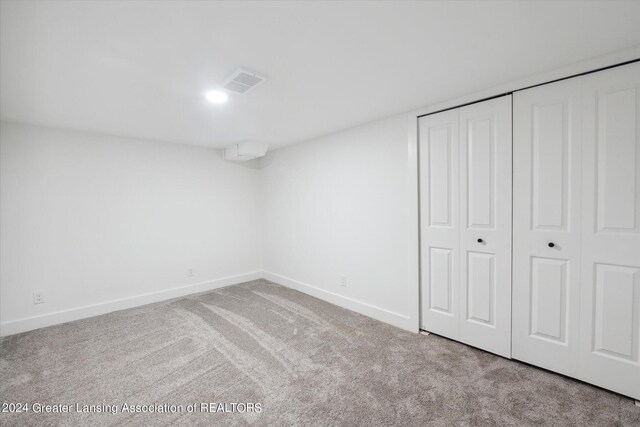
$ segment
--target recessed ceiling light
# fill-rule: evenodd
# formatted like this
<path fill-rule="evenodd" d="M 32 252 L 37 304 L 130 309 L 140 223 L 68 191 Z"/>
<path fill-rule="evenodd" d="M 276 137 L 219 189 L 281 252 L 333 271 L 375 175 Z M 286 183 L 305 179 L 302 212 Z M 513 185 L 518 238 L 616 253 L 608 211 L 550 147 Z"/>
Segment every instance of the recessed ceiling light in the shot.
<path fill-rule="evenodd" d="M 228 99 L 228 95 L 224 92 L 217 90 L 211 90 L 206 93 L 205 96 L 208 101 L 212 103 L 219 104 L 225 103 Z"/>

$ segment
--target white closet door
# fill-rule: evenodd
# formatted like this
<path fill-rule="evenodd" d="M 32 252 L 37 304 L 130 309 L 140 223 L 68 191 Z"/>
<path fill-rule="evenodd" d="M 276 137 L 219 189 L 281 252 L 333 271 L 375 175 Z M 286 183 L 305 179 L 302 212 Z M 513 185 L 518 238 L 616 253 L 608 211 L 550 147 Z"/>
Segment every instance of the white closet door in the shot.
<path fill-rule="evenodd" d="M 581 335 L 580 369 L 582 379 L 640 400 L 640 63 L 629 65 L 583 77 L 583 159 L 582 250 Z"/>
<path fill-rule="evenodd" d="M 421 207 L 421 328 L 454 339 L 459 340 L 459 170 L 458 109 L 419 118 L 419 139 Z"/>
<path fill-rule="evenodd" d="M 460 341 L 506 357 L 511 357 L 511 214 L 512 170 L 511 95 L 460 108 L 460 214 L 461 235 L 460 246 Z"/>
<path fill-rule="evenodd" d="M 568 375 L 576 375 L 579 343 L 580 241 L 581 142 L 580 135 L 580 79 L 571 79 L 546 85 L 515 93 L 513 116 L 514 136 L 513 189 L 513 274 L 512 357 Z"/>

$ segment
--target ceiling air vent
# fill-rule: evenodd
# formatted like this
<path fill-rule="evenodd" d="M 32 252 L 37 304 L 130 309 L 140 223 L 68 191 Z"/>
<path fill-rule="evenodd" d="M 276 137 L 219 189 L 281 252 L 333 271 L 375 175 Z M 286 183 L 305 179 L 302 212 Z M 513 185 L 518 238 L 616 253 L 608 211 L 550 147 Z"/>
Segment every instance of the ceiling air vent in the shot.
<path fill-rule="evenodd" d="M 226 90 L 240 94 L 245 94 L 266 80 L 266 76 L 260 74 L 249 70 L 240 68 L 235 71 L 228 79 L 226 79 L 222 85 Z"/>

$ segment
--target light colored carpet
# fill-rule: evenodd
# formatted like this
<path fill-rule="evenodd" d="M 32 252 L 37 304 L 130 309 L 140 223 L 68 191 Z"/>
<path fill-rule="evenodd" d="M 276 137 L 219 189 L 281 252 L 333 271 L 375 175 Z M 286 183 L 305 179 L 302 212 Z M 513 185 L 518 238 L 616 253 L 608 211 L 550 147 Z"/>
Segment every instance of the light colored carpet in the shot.
<path fill-rule="evenodd" d="M 1 425 L 209 425 L 216 423 L 239 425 L 496 425 L 640 425 L 640 410 L 630 399 L 518 362 L 507 360 L 440 337 L 412 334 L 261 279 L 193 296 L 118 312 L 4 338 L 0 345 L 0 400 L 4 402 L 111 405 L 134 404 L 157 404 L 188 405 L 195 402 L 261 403 L 262 412 L 118 414 L 103 413 L 37 414 L 0 414 Z"/>

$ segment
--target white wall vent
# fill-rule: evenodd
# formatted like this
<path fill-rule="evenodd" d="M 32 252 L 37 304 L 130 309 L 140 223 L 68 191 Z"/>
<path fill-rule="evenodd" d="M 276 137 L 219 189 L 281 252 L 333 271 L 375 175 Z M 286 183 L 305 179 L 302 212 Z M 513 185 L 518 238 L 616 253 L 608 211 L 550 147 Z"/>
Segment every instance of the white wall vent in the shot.
<path fill-rule="evenodd" d="M 245 94 L 266 80 L 266 76 L 260 74 L 243 68 L 239 68 L 228 78 L 223 82 L 222 87 L 229 91 L 240 94 Z"/>

